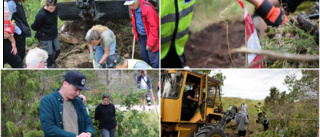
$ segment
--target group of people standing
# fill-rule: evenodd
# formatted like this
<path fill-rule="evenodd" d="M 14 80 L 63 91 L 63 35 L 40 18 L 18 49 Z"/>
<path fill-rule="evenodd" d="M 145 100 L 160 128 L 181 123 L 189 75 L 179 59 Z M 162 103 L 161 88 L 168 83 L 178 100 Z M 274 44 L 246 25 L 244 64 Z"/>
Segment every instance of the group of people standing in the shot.
<path fill-rule="evenodd" d="M 68 71 L 64 77 L 63 83 L 60 89 L 56 89 L 55 92 L 45 96 L 41 99 L 39 111 L 40 115 L 40 119 L 41 123 L 45 136 L 68 137 L 74 136 L 79 137 L 91 137 L 95 135 L 93 123 L 91 118 L 89 114 L 89 111 L 85 105 L 86 100 L 85 96 L 79 94 L 83 90 L 91 90 L 87 87 L 85 87 L 86 77 L 81 73 L 77 71 Z M 95 120 L 99 122 L 99 128 L 103 137 L 114 137 L 115 135 L 117 123 L 115 119 L 116 114 L 116 110 L 114 105 L 110 102 L 110 98 L 109 94 L 103 94 L 102 99 L 102 103 L 97 106 L 95 112 Z"/>
<path fill-rule="evenodd" d="M 40 120 L 45 136 L 68 137 L 74 136 L 79 137 L 91 137 L 95 135 L 93 123 L 89 113 L 89 109 L 85 106 L 86 102 L 86 96 L 80 94 L 82 90 L 91 90 L 85 86 L 86 78 L 83 74 L 78 71 L 68 71 L 64 76 L 63 82 L 61 88 L 57 89 L 52 93 L 43 97 L 40 102 L 39 112 L 40 116 Z M 102 98 L 102 102 L 95 109 L 94 118 L 99 124 L 99 128 L 101 132 L 102 137 L 113 137 L 115 136 L 117 124 L 116 119 L 116 110 L 114 105 L 110 102 L 110 98 L 111 98 L 109 94 L 103 94 Z M 143 107 L 145 106 L 144 99 L 152 90 L 151 78 L 147 74 L 147 70 L 142 70 L 140 75 L 137 79 L 138 88 L 141 90 L 147 89 L 146 90 L 142 97 Z"/>
<path fill-rule="evenodd" d="M 26 37 L 31 37 L 31 30 L 28 24 L 26 16 L 22 4 L 24 2 L 27 0 L 5 0 L 10 11 L 7 11 L 3 14 L 9 14 L 9 18 L 5 18 L 5 20 L 14 20 L 14 34 L 9 34 L 4 31 L 4 63 L 8 63 L 12 68 L 23 68 L 23 61 L 25 57 L 26 49 Z M 31 26 L 33 30 L 37 31 L 35 37 L 37 39 L 38 39 L 41 46 L 46 52 L 48 57 L 42 54 L 41 55 L 42 58 L 48 58 L 42 63 L 48 63 L 45 65 L 49 68 L 54 68 L 55 59 L 56 60 L 60 53 L 60 46 L 58 38 L 57 21 L 56 0 L 47 0 L 45 4 L 42 9 L 38 13 L 34 22 Z M 14 35 L 14 40 L 9 39 L 10 35 Z M 29 56 L 35 56 L 34 55 Z"/>
<path fill-rule="evenodd" d="M 45 62 L 47 68 L 55 68 L 55 62 L 61 51 L 58 35 L 57 22 L 58 16 L 58 12 L 56 9 L 57 0 L 47 0 L 44 6 L 39 11 L 35 18 L 35 20 L 30 29 L 27 20 L 27 18 L 22 5 L 26 0 L 6 0 L 10 11 L 5 12 L 5 20 L 14 20 L 16 24 L 13 35 L 14 39 L 10 37 L 11 35 L 5 32 L 4 35 L 4 63 L 8 63 L 13 68 L 23 68 L 23 62 L 26 51 L 26 37 L 31 37 L 31 29 L 36 31 L 35 38 L 38 39 L 41 48 L 47 52 L 48 56 Z M 131 26 L 132 24 L 132 32 L 138 43 L 140 43 L 140 52 L 143 61 L 139 60 L 128 60 L 122 59 L 127 68 L 159 68 L 159 17 L 153 5 L 144 0 L 128 0 L 123 4 L 129 6 L 132 17 Z M 94 58 L 96 62 L 94 66 L 96 68 L 102 68 L 105 63 L 107 68 L 111 67 L 116 67 L 121 59 L 120 54 L 118 58 L 110 57 L 109 62 L 116 62 L 109 65 L 107 60 L 108 56 L 116 54 L 116 36 L 113 31 L 106 26 L 98 25 L 94 25 L 87 33 L 85 39 L 88 43 L 89 52 L 89 57 L 92 61 Z"/>

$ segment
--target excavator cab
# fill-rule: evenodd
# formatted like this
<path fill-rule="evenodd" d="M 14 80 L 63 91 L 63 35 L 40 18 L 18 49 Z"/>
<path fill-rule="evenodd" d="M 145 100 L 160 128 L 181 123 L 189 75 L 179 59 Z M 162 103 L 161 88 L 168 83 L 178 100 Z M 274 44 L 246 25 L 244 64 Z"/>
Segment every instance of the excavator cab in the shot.
<path fill-rule="evenodd" d="M 203 74 L 196 72 L 185 70 L 164 70 L 161 74 L 161 136 L 200 136 L 205 134 L 205 130 L 211 129 L 216 132 L 213 133 L 219 133 L 216 135 L 225 136 L 224 127 L 225 123 L 223 119 L 223 114 L 215 112 L 215 109 L 217 108 L 217 104 L 221 104 L 220 91 L 220 81 L 216 80 L 212 78 L 208 77 L 208 74 Z M 187 109 L 183 99 L 187 98 L 185 97 L 186 93 L 190 90 L 194 90 L 191 88 L 195 85 L 199 88 L 193 97 L 199 101 L 192 104 L 196 106 L 196 110 L 194 112 Z M 207 124 L 213 124 L 206 128 L 205 128 Z"/>

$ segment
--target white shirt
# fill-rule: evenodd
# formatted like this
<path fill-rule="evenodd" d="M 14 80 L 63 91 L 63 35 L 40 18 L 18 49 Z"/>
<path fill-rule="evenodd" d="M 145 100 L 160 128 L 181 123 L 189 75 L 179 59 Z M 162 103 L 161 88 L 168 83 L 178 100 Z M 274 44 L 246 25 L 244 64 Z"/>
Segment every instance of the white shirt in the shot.
<path fill-rule="evenodd" d="M 147 89 L 147 82 L 146 84 L 147 80 L 147 77 L 145 76 L 146 77 L 142 77 L 140 83 L 140 89 Z"/>
<path fill-rule="evenodd" d="M 246 104 L 242 105 L 244 104 L 241 104 L 242 108 L 242 112 L 247 112 L 247 105 Z"/>

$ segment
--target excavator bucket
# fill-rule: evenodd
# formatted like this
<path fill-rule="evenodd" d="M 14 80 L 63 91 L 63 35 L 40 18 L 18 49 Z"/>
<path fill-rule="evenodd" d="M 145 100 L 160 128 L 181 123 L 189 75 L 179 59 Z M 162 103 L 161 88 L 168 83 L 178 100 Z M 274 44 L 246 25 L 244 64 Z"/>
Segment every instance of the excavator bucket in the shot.
<path fill-rule="evenodd" d="M 126 19 L 130 19 L 129 8 L 128 6 L 124 5 L 125 0 L 92 0 L 88 2 L 77 2 L 77 0 L 74 2 L 58 2 L 57 5 L 58 14 L 60 19 L 63 20 L 88 20 L 86 21 L 95 20 L 113 20 Z"/>

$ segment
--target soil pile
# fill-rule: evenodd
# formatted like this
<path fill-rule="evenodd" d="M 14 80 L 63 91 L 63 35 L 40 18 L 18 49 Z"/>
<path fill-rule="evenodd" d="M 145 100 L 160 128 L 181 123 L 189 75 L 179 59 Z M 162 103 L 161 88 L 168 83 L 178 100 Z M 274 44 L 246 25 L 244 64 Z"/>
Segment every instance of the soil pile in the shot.
<path fill-rule="evenodd" d="M 186 65 L 192 68 L 229 68 L 234 67 L 230 59 L 227 41 L 226 30 L 226 23 L 222 22 L 217 24 L 213 24 L 209 26 L 200 32 L 189 36 L 189 38 L 185 48 L 185 55 L 187 60 Z M 236 22 L 228 25 L 228 32 L 230 49 L 237 48 L 245 44 L 245 27 L 243 22 Z M 232 58 L 236 66 L 237 67 L 241 67 L 245 65 L 245 55 L 241 53 L 242 54 L 232 54 Z"/>
<path fill-rule="evenodd" d="M 59 38 L 61 47 L 61 53 L 56 62 L 56 68 L 93 68 L 92 62 L 89 59 L 89 53 L 88 46 L 84 43 L 86 43 L 85 38 L 87 31 L 94 25 L 102 24 L 106 26 L 113 31 L 116 36 L 116 53 L 117 53 L 126 58 L 131 58 L 132 50 L 132 46 L 133 36 L 130 25 L 131 20 L 119 20 L 115 21 L 92 22 L 76 21 L 68 21 L 61 25 L 60 28 Z M 139 48 L 139 44 L 135 44 L 135 54 L 134 58 L 141 58 Z"/>

